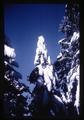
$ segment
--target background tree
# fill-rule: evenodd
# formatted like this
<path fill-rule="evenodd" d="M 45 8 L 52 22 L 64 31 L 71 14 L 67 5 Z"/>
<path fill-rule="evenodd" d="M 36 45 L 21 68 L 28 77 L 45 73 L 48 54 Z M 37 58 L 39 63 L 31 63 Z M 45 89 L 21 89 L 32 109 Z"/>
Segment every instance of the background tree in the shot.
<path fill-rule="evenodd" d="M 33 98 L 30 105 L 29 106 L 31 112 L 33 116 L 37 117 L 41 116 L 39 117 L 43 116 L 42 117 L 44 116 L 45 118 L 47 114 L 47 118 L 48 116 L 49 104 L 49 100 L 50 98 L 48 94 L 47 93 L 51 93 L 52 90 L 55 89 L 56 85 L 56 78 L 54 74 L 53 65 L 51 62 L 50 56 L 48 56 L 48 52 L 46 46 L 45 40 L 43 36 L 39 36 L 38 38 L 36 52 L 35 58 L 34 62 L 35 68 L 31 73 L 29 77 L 30 85 L 28 86 L 30 86 L 32 82 L 35 85 L 33 90 L 31 94 L 33 94 Z M 45 92 L 46 88 L 48 92 L 46 93 L 46 90 Z M 44 101 L 46 102 L 43 102 Z"/>

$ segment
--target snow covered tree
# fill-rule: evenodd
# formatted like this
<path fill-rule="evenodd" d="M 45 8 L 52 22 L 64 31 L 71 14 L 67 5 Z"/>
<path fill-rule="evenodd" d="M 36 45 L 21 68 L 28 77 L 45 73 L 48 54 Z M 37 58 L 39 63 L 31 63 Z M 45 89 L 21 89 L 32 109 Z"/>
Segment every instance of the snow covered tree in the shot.
<path fill-rule="evenodd" d="M 40 75 L 44 77 L 44 83 L 47 87 L 48 91 L 51 91 L 52 88 L 55 87 L 55 83 L 56 85 L 55 80 L 53 68 L 53 66 L 51 62 L 50 56 L 48 56 L 47 48 L 46 47 L 45 40 L 43 36 L 39 36 L 38 39 L 36 53 L 35 60 L 34 61 L 34 65 L 38 68 L 39 72 L 39 76 Z"/>
<path fill-rule="evenodd" d="M 58 76 L 58 80 L 56 85 L 62 92 L 61 91 L 62 97 L 62 99 L 67 106 L 68 115 L 73 115 L 71 116 L 78 115 L 79 115 L 80 99 L 80 72 L 79 74 L 80 66 L 80 62 L 79 57 L 80 53 L 79 46 L 80 33 L 79 28 L 79 4 L 75 3 L 70 3 L 65 6 L 65 14 L 64 19 L 60 25 L 60 31 L 61 31 L 65 34 L 65 38 L 61 39 L 58 43 L 61 45 L 61 49 L 56 61 L 54 64 L 54 69 Z"/>
<path fill-rule="evenodd" d="M 27 99 L 24 95 L 23 97 L 23 93 L 28 91 L 28 87 L 23 83 L 22 83 L 18 80 L 22 79 L 22 75 L 18 72 L 17 72 L 16 68 L 20 67 L 19 66 L 17 62 L 15 60 L 16 55 L 15 50 L 10 44 L 10 42 L 8 42 L 8 41 L 5 37 L 4 50 L 4 60 L 5 68 L 4 83 L 4 103 L 3 101 L 4 105 L 3 103 L 4 113 L 4 117 L 7 118 L 17 118 L 17 119 L 21 118 L 25 116 L 25 114 L 28 114 L 27 100 Z"/>
<path fill-rule="evenodd" d="M 57 77 L 54 74 L 53 64 L 51 62 L 50 56 L 48 56 L 48 52 L 46 46 L 45 40 L 43 36 L 39 36 L 38 38 L 36 52 L 35 58 L 34 62 L 35 68 L 31 73 L 28 80 L 30 81 L 29 87 L 32 84 L 34 84 L 34 87 L 31 93 L 30 92 L 31 96 L 31 100 L 32 99 L 30 104 L 29 107 L 31 112 L 34 117 L 47 117 L 51 114 L 50 111 L 50 107 L 53 102 L 54 106 L 55 108 L 55 105 L 53 101 L 51 104 L 50 100 L 51 101 L 50 99 L 52 99 L 50 94 L 52 94 L 53 90 L 57 89 L 56 88 L 56 81 Z M 31 87 L 30 88 L 31 90 Z"/>
<path fill-rule="evenodd" d="M 32 84 L 34 84 L 33 89 L 30 94 L 31 94 L 31 98 L 29 106 L 30 111 L 31 115 L 36 116 L 44 116 L 48 115 L 53 116 L 56 118 L 60 118 L 60 115 L 62 115 L 66 118 L 72 117 L 72 118 L 77 116 L 77 118 L 79 114 L 80 102 L 80 98 L 79 94 L 80 88 L 80 84 L 79 86 L 80 81 L 79 76 L 80 76 L 79 72 L 80 68 L 80 62 L 79 57 L 80 53 L 79 46 L 80 33 L 79 28 L 79 5 L 75 3 L 73 4 L 70 3 L 65 6 L 65 14 L 64 19 L 60 25 L 60 31 L 62 31 L 65 35 L 65 37 L 57 42 L 60 44 L 61 48 L 59 55 L 57 57 L 56 63 L 55 61 L 53 65 L 51 62 L 50 56 L 48 56 L 48 52 L 46 47 L 45 40 L 43 36 L 39 36 L 38 39 L 36 53 L 34 62 L 35 68 L 31 73 L 29 77 L 28 76 L 29 86 Z"/>

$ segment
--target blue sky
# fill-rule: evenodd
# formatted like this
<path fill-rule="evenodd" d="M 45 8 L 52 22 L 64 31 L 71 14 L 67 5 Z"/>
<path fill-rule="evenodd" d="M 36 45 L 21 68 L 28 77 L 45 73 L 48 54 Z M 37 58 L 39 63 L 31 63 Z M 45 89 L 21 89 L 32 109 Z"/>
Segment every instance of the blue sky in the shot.
<path fill-rule="evenodd" d="M 63 4 L 11 4 L 9 5 L 5 5 L 4 10 L 4 26 L 5 34 L 10 38 L 12 45 L 15 49 L 16 53 L 16 60 L 19 64 L 20 68 L 19 66 L 18 71 L 22 74 L 23 78 L 21 81 L 27 84 L 27 75 L 29 75 L 34 68 L 34 61 L 35 53 L 37 45 L 37 40 L 39 35 L 43 35 L 45 38 L 46 43 L 47 45 L 48 53 L 51 57 L 52 62 L 54 62 L 60 50 L 60 46 L 58 45 L 58 41 L 65 36 L 60 32 L 58 32 L 59 26 L 64 15 L 64 9 L 65 5 Z"/>

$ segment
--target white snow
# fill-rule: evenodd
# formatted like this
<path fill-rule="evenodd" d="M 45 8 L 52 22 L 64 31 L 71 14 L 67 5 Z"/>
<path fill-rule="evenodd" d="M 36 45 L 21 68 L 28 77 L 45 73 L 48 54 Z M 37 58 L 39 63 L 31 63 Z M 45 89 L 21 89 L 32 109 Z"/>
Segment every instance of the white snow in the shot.
<path fill-rule="evenodd" d="M 10 81 L 10 77 L 9 79 L 6 74 L 5 76 L 4 74 L 4 78 L 8 80 L 9 81 Z"/>
<path fill-rule="evenodd" d="M 65 39 L 66 38 L 64 38 L 60 40 L 59 39 L 58 44 L 62 43 Z"/>
<path fill-rule="evenodd" d="M 77 75 L 78 77 L 79 75 L 79 65 L 76 66 L 70 70 L 69 74 L 68 72 L 67 80 L 69 81 L 73 81 Z"/>
<path fill-rule="evenodd" d="M 53 96 L 60 102 L 63 103 L 61 99 L 61 98 L 56 95 Z"/>
<path fill-rule="evenodd" d="M 78 32 L 74 32 L 72 37 L 71 40 L 71 44 L 74 40 L 75 41 L 80 37 L 79 32 L 77 33 Z"/>
<path fill-rule="evenodd" d="M 8 65 L 8 62 L 6 61 L 4 61 L 5 65 Z"/>
<path fill-rule="evenodd" d="M 42 36 L 38 37 L 38 39 L 37 46 L 35 60 L 34 61 L 34 65 L 40 64 L 39 63 L 39 61 L 42 65 L 44 62 L 44 57 L 47 61 L 47 50 L 45 44 L 45 40 L 43 36 Z"/>
<path fill-rule="evenodd" d="M 77 57 L 78 53 L 79 55 L 80 53 L 79 49 L 74 56 L 74 58 Z"/>
<path fill-rule="evenodd" d="M 53 65 L 52 67 L 51 62 L 50 55 L 49 57 L 47 51 L 46 47 L 45 40 L 43 36 L 39 36 L 38 38 L 37 45 L 36 54 L 34 62 L 34 64 L 37 68 L 38 66 L 39 71 L 39 75 L 44 76 L 44 79 L 45 83 L 44 83 L 47 87 L 48 91 L 51 91 L 52 87 L 52 83 L 55 87 L 55 78 L 53 74 Z"/>
<path fill-rule="evenodd" d="M 50 92 L 52 88 L 52 81 L 55 86 L 55 77 L 53 75 L 53 66 L 51 65 L 42 66 L 41 64 L 37 66 L 39 69 L 39 75 L 44 76 L 44 80 L 47 87 Z"/>
<path fill-rule="evenodd" d="M 51 65 L 51 60 L 49 55 L 48 58 L 48 64 Z"/>
<path fill-rule="evenodd" d="M 51 92 L 52 86 L 52 81 L 55 86 L 55 79 L 53 75 L 53 66 L 51 64 L 50 66 L 48 65 L 43 69 L 44 75 L 44 80 L 47 86 L 49 92 L 50 90 Z"/>
<path fill-rule="evenodd" d="M 76 95 L 76 99 L 74 105 L 74 107 L 75 105 L 78 113 L 79 115 L 79 111 L 78 108 L 80 105 L 80 77 L 79 79 L 80 74 L 79 71 L 80 69 L 78 65 L 76 78 L 78 83 L 77 86 Z"/>
<path fill-rule="evenodd" d="M 57 57 L 57 59 L 61 58 L 62 56 L 62 54 L 61 51 Z"/>
<path fill-rule="evenodd" d="M 76 105 L 76 108 L 79 115 L 78 106 L 79 108 L 80 98 L 80 94 L 79 96 L 80 90 L 80 77 L 79 79 L 80 73 L 79 72 L 80 68 L 78 64 L 76 67 L 75 65 L 75 69 L 71 69 L 67 78 L 69 79 L 68 88 L 68 100 L 69 102 L 73 100 L 72 99 L 71 91 L 74 86 L 73 85 L 74 80 L 76 79 L 77 81 L 77 86 L 76 95 L 76 99 L 74 105 L 75 107 Z"/>
<path fill-rule="evenodd" d="M 42 77 L 43 73 L 43 68 L 41 64 L 40 64 L 37 66 L 39 70 L 39 75 L 41 75 Z"/>
<path fill-rule="evenodd" d="M 15 49 L 10 47 L 6 45 L 4 45 L 4 55 L 7 55 L 8 57 L 15 58 L 16 57 L 15 50 Z"/>
<path fill-rule="evenodd" d="M 77 55 L 81 52 L 78 50 L 74 55 L 73 52 L 71 49 L 72 43 L 76 41 L 80 36 L 79 37 L 79 32 L 74 32 L 71 38 L 71 39 L 70 43 L 69 41 L 65 41 L 65 38 L 62 39 L 57 43 L 62 44 L 66 44 L 68 45 L 68 49 L 67 47 L 65 50 L 62 45 L 61 51 L 57 57 L 58 60 L 61 61 L 67 58 L 71 60 L 72 58 L 72 64 L 71 62 L 71 67 L 70 72 L 69 70 L 66 80 L 67 78 L 67 83 L 68 91 L 66 93 L 66 97 L 64 92 L 61 92 L 62 98 L 61 98 L 57 96 L 54 97 L 59 100 L 59 101 L 63 103 L 64 101 L 67 105 L 68 102 L 72 102 L 73 98 L 72 90 L 74 86 L 73 87 L 74 83 L 73 85 L 74 81 L 77 85 L 77 88 L 75 97 L 76 99 L 74 103 L 74 105 L 76 108 L 79 115 L 79 107 L 78 109 L 80 102 L 80 98 L 79 94 L 80 90 L 79 85 L 80 87 L 80 80 L 79 75 L 80 77 L 79 69 L 80 71 L 80 66 L 76 63 L 73 67 L 73 65 L 75 61 L 75 59 L 73 58 L 80 59 L 76 57 L 78 57 Z M 38 66 L 39 71 L 39 75 L 42 75 L 44 78 L 44 83 L 46 86 L 49 92 L 50 90 L 51 92 L 52 86 L 52 85 L 56 86 L 56 80 L 59 80 L 57 75 L 55 71 L 55 75 L 54 77 L 53 65 L 52 67 L 50 56 L 48 56 L 48 54 L 45 43 L 45 40 L 43 36 L 42 36 L 38 37 L 38 39 L 36 52 L 35 61 L 34 59 L 34 64 L 37 68 Z M 72 57 L 71 59 L 71 56 L 67 56 L 67 54 L 65 53 L 67 53 L 71 54 L 72 51 Z M 60 70 L 58 72 L 62 70 L 60 68 Z M 63 51 L 64 50 L 64 53 Z"/>
<path fill-rule="evenodd" d="M 64 38 L 60 40 L 59 39 L 58 44 L 62 45 L 60 44 L 67 45 L 68 45 L 68 48 L 71 44 L 72 43 L 65 41 L 65 38 Z M 63 49 L 63 48 L 62 47 L 62 49 Z"/>
<path fill-rule="evenodd" d="M 61 93 L 63 102 L 67 103 L 68 101 L 63 92 Z"/>
<path fill-rule="evenodd" d="M 68 92 L 66 92 L 66 97 L 64 93 L 61 93 L 62 97 L 62 100 L 66 103 L 71 102 L 73 101 L 73 97 L 75 97 L 74 107 L 75 105 L 77 112 L 78 116 L 79 114 L 80 98 L 80 74 L 79 70 L 80 72 L 80 67 L 79 62 L 76 61 L 79 61 L 79 57 L 80 51 L 78 47 L 77 49 L 76 46 L 75 45 L 76 51 L 75 49 L 75 53 L 72 48 L 73 46 L 73 42 L 74 44 L 74 46 L 76 42 L 76 45 L 79 44 L 78 42 L 79 42 L 78 40 L 80 36 L 79 32 L 74 32 L 72 36 L 70 41 L 66 40 L 68 39 L 64 40 L 66 39 L 64 38 L 58 41 L 60 42 L 58 42 L 61 46 L 61 51 L 57 57 L 58 60 L 61 61 L 66 58 L 70 58 L 69 57 L 66 53 L 68 53 L 70 56 L 71 61 L 72 59 L 71 64 L 71 68 L 69 72 L 68 73 L 67 78 L 66 76 L 67 82 Z M 77 88 L 75 92 L 77 93 L 73 96 L 72 90 L 75 86 L 73 85 L 75 84 Z M 65 45 L 68 45 L 66 48 Z M 59 72 L 61 69 L 61 67 L 59 71 L 56 72 Z"/>

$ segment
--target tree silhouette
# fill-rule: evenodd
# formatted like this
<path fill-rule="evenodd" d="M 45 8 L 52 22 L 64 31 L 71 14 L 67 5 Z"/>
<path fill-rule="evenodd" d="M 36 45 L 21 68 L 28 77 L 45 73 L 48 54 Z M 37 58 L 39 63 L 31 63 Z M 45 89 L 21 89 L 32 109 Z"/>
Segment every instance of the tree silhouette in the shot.
<path fill-rule="evenodd" d="M 22 95 L 23 93 L 28 91 L 28 87 L 23 83 L 22 83 L 18 80 L 22 79 L 22 75 L 15 69 L 19 67 L 19 65 L 16 61 L 15 59 L 16 55 L 15 50 L 10 44 L 10 41 L 7 40 L 7 38 L 5 39 L 4 48 L 4 62 L 5 68 L 4 83 L 4 100 L 3 98 L 4 102 L 3 101 L 4 105 L 3 103 L 4 112 L 4 116 L 6 119 L 15 118 L 19 119 L 24 117 L 26 113 L 26 117 L 28 113 L 27 101 L 27 98 Z"/>

